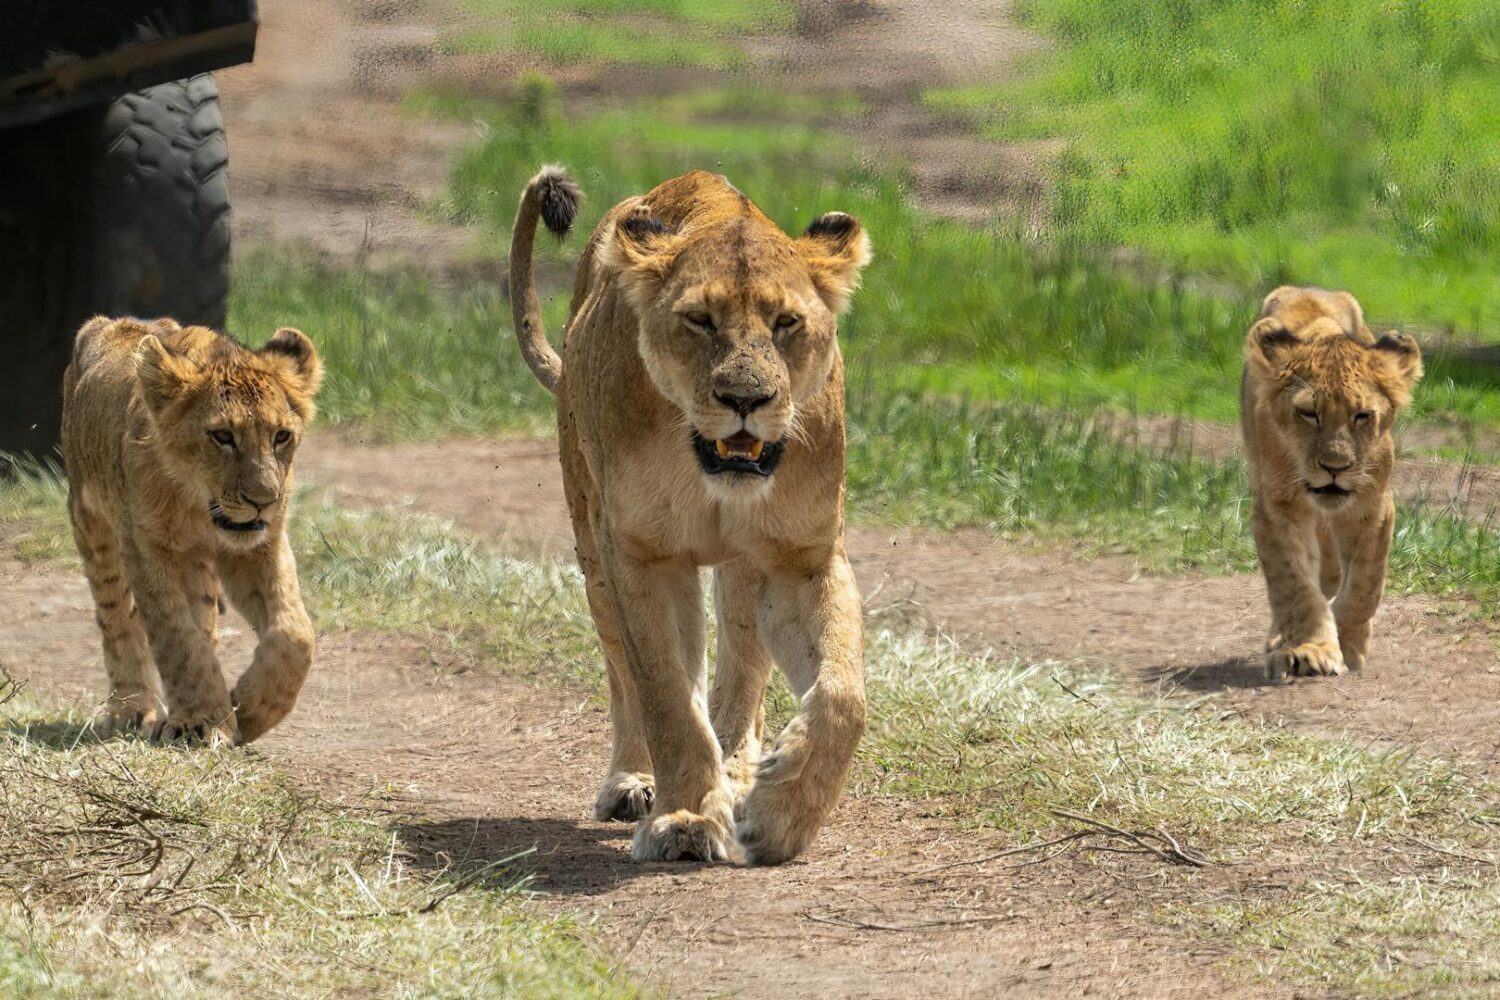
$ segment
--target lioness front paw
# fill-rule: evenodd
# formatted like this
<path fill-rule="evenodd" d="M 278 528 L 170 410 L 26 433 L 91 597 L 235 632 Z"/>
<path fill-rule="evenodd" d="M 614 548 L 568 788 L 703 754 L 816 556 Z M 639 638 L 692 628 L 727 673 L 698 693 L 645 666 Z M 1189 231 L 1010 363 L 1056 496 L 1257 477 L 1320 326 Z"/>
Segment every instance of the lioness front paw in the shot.
<path fill-rule="evenodd" d="M 94 733 L 101 738 L 136 732 L 150 732 L 158 721 L 158 714 L 154 706 L 154 698 L 148 695 L 121 696 L 117 694 L 112 696 L 101 708 L 92 725 Z"/>
<path fill-rule="evenodd" d="M 1334 676 L 1344 674 L 1347 668 L 1339 648 L 1336 644 L 1315 642 L 1292 646 L 1284 646 L 1273 651 L 1266 657 L 1266 672 L 1269 679 L 1279 681 L 1288 676 Z"/>
<path fill-rule="evenodd" d="M 219 719 L 170 715 L 155 722 L 149 732 L 151 741 L 159 743 L 170 743 L 183 742 L 196 745 L 218 746 L 225 744 L 234 745 L 240 740 L 232 714 Z"/>
<path fill-rule="evenodd" d="M 652 776 L 635 772 L 613 772 L 606 777 L 597 796 L 594 811 L 595 819 L 602 822 L 615 821 L 634 822 L 645 818 L 650 812 L 654 799 L 654 789 Z"/>
<path fill-rule="evenodd" d="M 732 841 L 727 823 L 721 819 L 700 815 L 682 809 L 669 814 L 644 820 L 636 827 L 631 858 L 639 862 L 693 860 L 715 863 L 730 860 Z"/>

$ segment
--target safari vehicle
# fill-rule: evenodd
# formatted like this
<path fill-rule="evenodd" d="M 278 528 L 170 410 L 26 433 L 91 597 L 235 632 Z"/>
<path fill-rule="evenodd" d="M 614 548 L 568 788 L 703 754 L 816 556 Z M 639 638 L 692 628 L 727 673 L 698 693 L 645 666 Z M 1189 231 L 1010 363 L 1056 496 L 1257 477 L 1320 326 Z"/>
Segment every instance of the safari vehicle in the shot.
<path fill-rule="evenodd" d="M 0 451 L 50 457 L 58 441 L 62 379 L 74 332 L 91 314 L 166 316 L 222 329 L 226 318 L 230 237 L 226 141 L 212 70 L 251 60 L 258 26 L 254 0 L 7 0 L 0 4 L 0 396 Z"/>

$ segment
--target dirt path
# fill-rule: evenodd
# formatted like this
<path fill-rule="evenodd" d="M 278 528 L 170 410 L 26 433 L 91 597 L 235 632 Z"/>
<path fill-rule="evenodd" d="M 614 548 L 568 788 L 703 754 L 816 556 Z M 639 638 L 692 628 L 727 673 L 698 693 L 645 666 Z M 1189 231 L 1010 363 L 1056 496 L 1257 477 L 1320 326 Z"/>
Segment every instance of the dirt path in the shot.
<path fill-rule="evenodd" d="M 1281 686 L 1265 684 L 1257 655 L 1267 618 L 1263 584 L 1258 576 L 1164 578 L 1141 575 L 1128 559 L 1074 560 L 1056 552 L 1029 551 L 995 541 L 982 531 L 937 532 L 856 528 L 849 533 L 849 554 L 869 605 L 911 601 L 926 624 L 958 635 L 972 646 L 1030 658 L 1066 660 L 1119 673 L 1141 688 L 1164 687 L 1213 698 L 1228 711 L 1279 718 L 1310 730 L 1383 745 L 1397 743 L 1460 759 L 1500 776 L 1500 659 L 1496 633 L 1423 596 L 1388 598 L 1377 620 L 1369 665 L 1360 675 Z M 468 532 L 505 541 L 533 555 L 571 558 L 571 541 L 552 441 L 477 442 L 467 440 L 388 446 L 324 438 L 305 449 L 303 480 L 328 488 L 342 505 L 424 510 L 452 520 Z"/>
<path fill-rule="evenodd" d="M 1206 987 L 1226 997 L 1269 995 L 1230 986 L 1213 967 L 1225 950 L 1173 937 L 1152 914 L 1158 897 L 1215 890 L 1247 881 L 1242 872 L 1180 873 L 1112 855 L 1107 863 L 1068 860 L 1021 872 L 961 870 L 939 878 L 924 871 L 986 850 L 985 840 L 947 828 L 926 814 L 922 802 L 848 798 L 805 860 L 776 869 L 630 864 L 628 825 L 595 823 L 589 815 L 595 785 L 607 761 L 608 718 L 582 695 L 557 688 L 537 688 L 483 671 L 459 669 L 406 638 L 355 633 L 323 636 L 315 670 L 294 714 L 255 747 L 310 784 L 357 798 L 371 788 L 385 788 L 403 850 L 420 868 L 474 867 L 534 848 L 518 869 L 533 871 L 541 907 L 597 917 L 602 937 L 639 975 L 683 998 L 727 994 L 749 998 L 1072 997 L 1187 997 Z M 81 577 L 0 562 L 0 605 L 13 612 L 0 620 L 0 665 L 46 693 L 90 707 L 100 695 L 102 675 L 90 599 Z M 226 664 L 247 662 L 250 641 L 243 624 L 233 620 L 220 647 Z"/>

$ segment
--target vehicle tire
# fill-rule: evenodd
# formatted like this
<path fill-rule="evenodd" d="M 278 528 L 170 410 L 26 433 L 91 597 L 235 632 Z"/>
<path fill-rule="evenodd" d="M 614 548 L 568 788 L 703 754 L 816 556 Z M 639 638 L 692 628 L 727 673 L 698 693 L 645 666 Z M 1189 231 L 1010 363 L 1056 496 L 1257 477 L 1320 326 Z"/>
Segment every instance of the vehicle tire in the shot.
<path fill-rule="evenodd" d="M 109 104 L 0 134 L 0 258 L 0 384 L 0 450 L 47 458 L 55 454 L 61 413 L 61 382 L 77 327 L 94 314 L 167 317 L 223 329 L 228 305 L 230 237 L 226 139 L 213 78 L 204 75 L 127 95 Z"/>

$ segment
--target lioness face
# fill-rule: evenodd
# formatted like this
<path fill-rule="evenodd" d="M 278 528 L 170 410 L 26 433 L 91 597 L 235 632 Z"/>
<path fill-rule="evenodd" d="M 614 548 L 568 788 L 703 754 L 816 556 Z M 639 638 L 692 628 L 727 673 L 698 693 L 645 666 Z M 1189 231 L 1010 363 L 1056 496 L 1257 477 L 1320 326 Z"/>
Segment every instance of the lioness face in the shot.
<path fill-rule="evenodd" d="M 137 370 L 159 448 L 168 460 L 168 474 L 201 494 L 204 517 L 211 521 L 224 545 L 251 548 L 266 541 L 284 522 L 294 454 L 313 413 L 312 400 L 320 380 L 320 366 L 312 343 L 301 332 L 288 328 L 279 331 L 257 352 L 221 339 L 208 358 L 193 359 L 169 352 L 155 336 L 144 337 L 136 348 Z"/>
<path fill-rule="evenodd" d="M 1294 331 L 1275 315 L 1261 319 L 1251 331 L 1252 345 L 1246 360 L 1259 364 L 1261 377 L 1271 380 L 1273 430 L 1287 445 L 1286 451 L 1299 459 L 1300 467 L 1294 471 L 1311 502 L 1334 510 L 1361 496 L 1384 489 L 1394 460 L 1392 429 L 1397 411 L 1409 400 L 1411 390 L 1421 373 L 1420 355 L 1414 340 L 1392 332 L 1370 343 L 1350 335 L 1337 319 L 1323 316 Z"/>
<path fill-rule="evenodd" d="M 620 263 L 628 294 L 640 317 L 639 353 L 656 388 L 683 413 L 689 446 L 716 494 L 766 488 L 786 448 L 795 446 L 798 410 L 825 385 L 837 355 L 837 318 L 869 257 L 867 241 L 853 217 L 833 212 L 816 220 L 802 239 L 794 241 L 759 216 L 746 215 L 686 233 L 671 233 L 647 214 L 632 215 L 616 227 L 614 259 Z"/>

